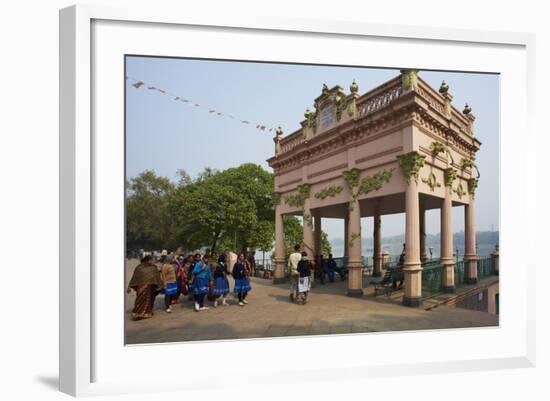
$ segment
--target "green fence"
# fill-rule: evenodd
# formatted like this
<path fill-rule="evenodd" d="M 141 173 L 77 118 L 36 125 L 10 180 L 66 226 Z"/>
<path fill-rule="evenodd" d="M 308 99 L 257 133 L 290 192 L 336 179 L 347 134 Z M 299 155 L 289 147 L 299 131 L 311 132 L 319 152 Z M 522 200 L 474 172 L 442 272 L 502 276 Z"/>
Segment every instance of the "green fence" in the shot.
<path fill-rule="evenodd" d="M 442 291 L 442 283 L 443 265 L 439 264 L 430 264 L 424 266 L 422 272 L 422 292 L 424 296 L 426 295 L 438 293 Z"/>
<path fill-rule="evenodd" d="M 487 258 L 478 259 L 477 262 L 477 272 L 478 280 L 482 279 L 486 277 L 491 276 L 496 274 L 492 261 L 491 257 L 485 257 Z"/>
<path fill-rule="evenodd" d="M 465 264 L 463 260 L 459 261 L 457 261 L 454 268 L 455 276 L 455 287 L 458 288 L 464 285 L 465 279 Z"/>
<path fill-rule="evenodd" d="M 429 296 L 438 293 L 442 291 L 443 270 L 443 266 L 439 264 L 428 264 L 423 266 L 422 277 L 422 288 L 423 296 Z M 478 259 L 477 264 L 478 276 L 478 280 L 480 280 L 487 277 L 496 275 L 494 264 L 491 257 L 487 257 Z M 465 285 L 465 261 L 463 260 L 455 262 L 454 272 L 455 274 L 455 287 L 459 288 Z"/>

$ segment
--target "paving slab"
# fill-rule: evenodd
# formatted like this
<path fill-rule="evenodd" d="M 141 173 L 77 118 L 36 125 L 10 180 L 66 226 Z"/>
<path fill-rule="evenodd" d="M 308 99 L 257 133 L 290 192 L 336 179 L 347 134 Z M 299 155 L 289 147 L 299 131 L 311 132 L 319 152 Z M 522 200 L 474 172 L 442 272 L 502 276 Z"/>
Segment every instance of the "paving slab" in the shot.
<path fill-rule="evenodd" d="M 368 288 L 363 297 L 353 298 L 346 296 L 346 283 L 338 280 L 323 286 L 318 284 L 312 290 L 306 305 L 292 304 L 288 298 L 289 290 L 287 285 L 273 285 L 271 281 L 253 277 L 251 281 L 253 289 L 248 296 L 249 304 L 243 307 L 238 306 L 237 301 L 233 296 L 229 297 L 230 306 L 221 306 L 197 313 L 192 310 L 192 302 L 181 296 L 180 305 L 173 306 L 173 311 L 169 314 L 163 311 L 163 296 L 156 297 L 154 316 L 150 319 L 139 321 L 131 321 L 131 311 L 135 297 L 133 293 L 126 296 L 126 343 L 132 344 L 269 337 L 379 332 L 402 330 L 411 330 L 498 326 L 499 322 L 498 315 L 445 306 L 441 306 L 429 311 L 418 308 L 412 308 L 401 305 L 401 295 L 395 294 L 388 298 L 380 296 L 375 298 Z"/>

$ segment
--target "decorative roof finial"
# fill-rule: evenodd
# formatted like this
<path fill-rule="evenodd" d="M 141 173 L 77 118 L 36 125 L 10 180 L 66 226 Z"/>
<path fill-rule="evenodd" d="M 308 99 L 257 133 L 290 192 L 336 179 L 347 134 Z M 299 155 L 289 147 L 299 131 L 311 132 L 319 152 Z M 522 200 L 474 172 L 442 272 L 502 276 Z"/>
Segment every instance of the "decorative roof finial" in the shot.
<path fill-rule="evenodd" d="M 308 108 L 307 107 L 305 113 L 304 111 L 304 116 L 306 119 L 309 118 L 309 117 L 311 113 L 310 109 Z"/>
<path fill-rule="evenodd" d="M 281 127 L 282 126 L 278 126 L 277 131 L 276 129 L 276 134 L 277 136 L 281 136 L 283 135 L 283 131 Z"/>
<path fill-rule="evenodd" d="M 472 110 L 470 106 L 466 103 L 464 108 L 463 110 L 463 114 L 466 115 L 470 114 Z"/>
<path fill-rule="evenodd" d="M 358 93 L 359 87 L 355 80 L 355 78 L 350 86 L 350 90 L 352 94 Z"/>
<path fill-rule="evenodd" d="M 443 95 L 447 94 L 447 93 L 449 89 L 448 83 L 447 85 L 444 80 L 443 80 L 439 89 L 439 93 L 441 93 Z"/>
<path fill-rule="evenodd" d="M 329 90 L 328 85 L 327 87 L 326 83 L 323 83 L 322 92 L 323 95 L 328 94 Z"/>

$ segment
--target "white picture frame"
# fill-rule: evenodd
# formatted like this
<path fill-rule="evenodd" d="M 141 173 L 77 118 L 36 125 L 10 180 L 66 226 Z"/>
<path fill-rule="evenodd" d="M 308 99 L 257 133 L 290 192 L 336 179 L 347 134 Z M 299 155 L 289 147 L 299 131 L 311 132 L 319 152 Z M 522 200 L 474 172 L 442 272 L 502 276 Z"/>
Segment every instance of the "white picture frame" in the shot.
<path fill-rule="evenodd" d="M 170 10 L 152 7 L 113 8 L 106 6 L 78 5 L 60 11 L 60 390 L 75 396 L 148 391 L 198 389 L 205 381 L 198 375 L 190 374 L 188 382 L 174 382 L 154 375 L 145 381 L 129 369 L 138 359 L 155 361 L 174 353 L 205 354 L 219 352 L 222 345 L 230 358 L 233 353 L 245 351 L 251 355 L 253 368 L 247 375 L 261 383 L 268 383 L 276 378 L 289 382 L 372 377 L 390 375 L 448 372 L 535 366 L 534 279 L 527 280 L 527 269 L 535 270 L 534 254 L 520 252 L 528 246 L 520 231 L 534 232 L 536 209 L 528 200 L 526 188 L 535 188 L 534 177 L 526 172 L 535 168 L 535 156 L 523 148 L 511 166 L 512 153 L 521 141 L 535 141 L 532 128 L 534 89 L 534 36 L 527 34 L 371 24 L 354 21 L 321 21 L 263 17 L 255 15 L 218 17 L 211 15 L 188 14 L 182 9 Z M 234 41 L 243 40 L 252 50 L 256 34 L 269 45 L 292 38 L 294 45 L 266 47 L 256 52 L 256 60 L 279 61 L 283 50 L 289 51 L 284 61 L 327 62 L 329 54 L 301 52 L 300 42 L 318 46 L 321 39 L 328 44 L 336 40 L 343 45 L 335 51 L 344 64 L 366 65 L 352 50 L 358 46 L 403 46 L 436 50 L 444 56 L 450 48 L 457 54 L 456 69 L 498 72 L 502 74 L 501 93 L 501 292 L 501 324 L 499 328 L 326 336 L 304 340 L 299 338 L 243 340 L 219 342 L 156 345 L 127 347 L 119 340 L 123 333 L 111 323 L 120 318 L 121 312 L 106 312 L 106 303 L 115 304 L 124 296 L 118 272 L 110 279 L 98 270 L 98 257 L 104 263 L 116 266 L 121 226 L 109 233 L 104 222 L 112 218 L 119 221 L 124 182 L 103 180 L 107 171 L 120 174 L 121 160 L 119 130 L 123 115 L 105 114 L 104 109 L 109 107 L 109 113 L 123 113 L 120 97 L 123 85 L 118 57 L 131 49 L 132 53 L 174 55 L 183 50 L 163 39 L 179 31 L 202 40 L 221 58 L 246 59 L 247 55 L 231 56 L 231 49 L 215 49 L 215 39 L 220 33 Z M 417 344 L 432 343 L 434 350 L 415 347 L 392 359 L 376 353 L 351 352 L 346 355 L 326 353 L 319 359 L 313 353 L 321 340 L 326 348 L 343 347 L 356 351 L 363 342 L 375 341 L 380 344 L 396 337 Z M 407 66 L 403 66 L 403 55 L 380 53 L 384 66 L 450 69 L 450 59 L 435 60 L 430 50 L 423 66 L 415 62 L 415 55 L 407 53 Z M 297 378 L 294 371 L 284 366 L 285 353 L 299 346 L 311 357 Z M 98 126 L 114 133 L 113 142 L 93 136 Z M 215 385 L 221 388 L 232 386 L 231 378 L 219 377 Z M 443 342 L 451 339 L 465 346 L 448 351 Z M 100 243 L 110 236 L 114 247 L 104 251 Z M 503 63 L 500 68 L 483 68 L 482 64 L 495 66 L 498 59 Z M 100 286 L 105 299 L 93 296 Z M 121 81 L 117 84 L 110 68 L 116 71 Z M 511 278 L 509 266 L 515 266 L 516 275 Z M 110 215 L 109 204 L 118 204 Z M 521 139 L 512 133 L 522 132 Z M 194 56 L 204 50 L 197 48 Z"/>

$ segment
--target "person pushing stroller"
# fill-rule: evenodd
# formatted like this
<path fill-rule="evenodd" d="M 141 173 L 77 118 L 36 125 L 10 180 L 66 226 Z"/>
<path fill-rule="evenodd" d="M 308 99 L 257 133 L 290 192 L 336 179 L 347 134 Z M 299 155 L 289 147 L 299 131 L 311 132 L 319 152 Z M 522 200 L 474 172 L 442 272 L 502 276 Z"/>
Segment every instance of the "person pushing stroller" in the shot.
<path fill-rule="evenodd" d="M 301 300 L 302 304 L 304 304 L 307 302 L 308 294 L 311 288 L 311 276 L 312 272 L 311 265 L 307 257 L 307 253 L 302 251 L 301 255 L 301 259 L 298 264 L 297 270 L 299 275 L 297 284 L 298 294 L 296 301 Z"/>

